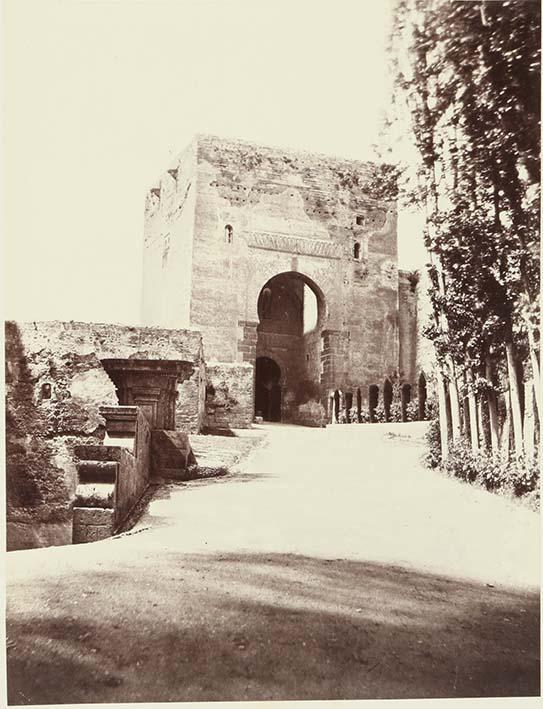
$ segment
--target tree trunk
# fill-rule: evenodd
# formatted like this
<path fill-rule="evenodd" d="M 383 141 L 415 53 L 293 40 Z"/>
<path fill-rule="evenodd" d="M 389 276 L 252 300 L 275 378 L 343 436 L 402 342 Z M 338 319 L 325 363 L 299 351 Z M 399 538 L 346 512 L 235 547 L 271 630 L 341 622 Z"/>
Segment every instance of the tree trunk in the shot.
<path fill-rule="evenodd" d="M 506 391 L 504 395 L 505 396 L 506 412 L 502 428 L 500 442 L 500 453 L 502 461 L 506 462 L 509 460 L 510 438 L 511 413 L 510 392 Z"/>
<path fill-rule="evenodd" d="M 515 449 L 515 454 L 517 458 L 521 458 L 523 454 L 522 416 L 521 411 L 519 384 L 517 378 L 516 367 L 513 344 L 511 341 L 505 344 L 510 395 L 511 415 L 512 419 Z"/>
<path fill-rule="evenodd" d="M 479 427 L 477 403 L 476 397 L 472 389 L 473 375 L 471 367 L 467 367 L 466 370 L 467 390 L 470 424 L 470 437 L 472 450 L 475 452 L 479 451 Z"/>
<path fill-rule="evenodd" d="M 460 439 L 462 434 L 461 427 L 461 422 L 459 398 L 458 387 L 456 375 L 456 369 L 452 359 L 449 354 L 446 359 L 450 373 L 449 386 L 449 392 L 451 408 L 451 414 L 452 436 L 455 441 Z"/>
<path fill-rule="evenodd" d="M 479 425 L 479 442 L 480 448 L 484 449 L 485 451 L 488 450 L 488 429 L 485 421 L 483 409 L 483 399 L 480 395 L 477 398 L 477 414 Z"/>
<path fill-rule="evenodd" d="M 487 392 L 486 397 L 488 409 L 490 432 L 492 454 L 495 456 L 499 453 L 499 426 L 496 395 L 494 391 L 492 390 Z M 491 361 L 488 356 L 486 359 L 486 378 L 493 386 L 492 365 Z"/>
<path fill-rule="evenodd" d="M 541 387 L 540 370 L 538 357 L 532 331 L 531 323 L 526 320 L 531 365 L 532 369 L 532 376 L 535 395 L 535 404 L 536 404 L 539 421 L 541 422 L 541 409 L 542 401 L 541 403 L 542 394 Z"/>
<path fill-rule="evenodd" d="M 524 448 L 526 460 L 529 464 L 533 462 L 534 454 L 534 437 L 535 431 L 534 408 L 534 381 L 528 381 L 524 383 L 525 404 L 524 417 L 524 428 L 523 432 L 524 436 Z"/>
<path fill-rule="evenodd" d="M 446 395 L 447 397 L 445 378 L 441 370 L 438 369 L 437 374 L 438 405 L 439 413 L 440 434 L 441 452 L 441 457 L 443 461 L 447 459 L 449 455 L 448 434 L 448 425 L 447 408 Z"/>

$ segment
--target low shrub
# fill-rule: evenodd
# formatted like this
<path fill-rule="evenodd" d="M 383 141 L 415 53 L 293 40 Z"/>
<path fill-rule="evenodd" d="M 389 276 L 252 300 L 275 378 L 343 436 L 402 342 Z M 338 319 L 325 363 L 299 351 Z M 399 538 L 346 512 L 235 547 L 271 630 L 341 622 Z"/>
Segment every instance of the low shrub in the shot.
<path fill-rule="evenodd" d="M 534 491 L 538 491 L 539 485 L 540 468 L 536 463 L 527 464 L 523 461 L 519 461 L 512 466 L 511 471 L 511 482 L 516 496 L 522 496 Z"/>
<path fill-rule="evenodd" d="M 370 416 L 369 409 L 366 407 L 362 407 L 361 410 L 359 419 L 361 424 L 362 423 L 369 423 L 370 421 Z"/>
<path fill-rule="evenodd" d="M 460 441 L 451 443 L 449 449 L 449 454 L 446 460 L 442 462 L 441 466 L 444 472 L 449 475 L 468 482 L 474 482 L 480 474 L 481 462 L 478 455 L 473 454 L 469 445 L 462 440 Z"/>
<path fill-rule="evenodd" d="M 352 407 L 349 411 L 348 413 L 349 417 L 349 422 L 352 423 L 357 423 L 359 422 L 358 415 L 358 411 L 356 407 Z"/>
<path fill-rule="evenodd" d="M 419 420 L 419 409 L 417 401 L 410 401 L 406 407 L 406 421 L 411 422 Z"/>
<path fill-rule="evenodd" d="M 425 457 L 425 462 L 428 467 L 435 468 L 441 464 L 441 454 L 440 427 L 439 420 L 437 417 L 430 420 L 427 431 L 425 435 L 427 450 Z"/>
<path fill-rule="evenodd" d="M 495 457 L 487 450 L 473 451 L 468 441 L 462 440 L 450 443 L 448 459 L 443 461 L 441 455 L 440 432 L 439 420 L 435 418 L 430 421 L 426 436 L 427 450 L 425 458 L 426 465 L 431 468 L 439 468 L 446 474 L 464 481 L 482 486 L 489 491 L 496 492 L 500 491 L 504 494 L 528 499 L 529 506 L 535 509 L 539 509 L 539 466 L 537 462 L 527 463 L 522 459 L 515 461 L 505 461 Z"/>

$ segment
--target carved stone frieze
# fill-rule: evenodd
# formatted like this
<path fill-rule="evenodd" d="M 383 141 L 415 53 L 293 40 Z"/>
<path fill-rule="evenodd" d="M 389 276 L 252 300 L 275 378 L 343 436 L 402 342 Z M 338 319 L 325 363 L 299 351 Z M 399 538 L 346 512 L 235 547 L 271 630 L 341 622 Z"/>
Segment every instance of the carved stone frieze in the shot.
<path fill-rule="evenodd" d="M 343 247 L 339 244 L 321 239 L 315 239 L 299 236 L 293 236 L 282 234 L 267 232 L 249 232 L 246 236 L 248 247 L 266 250 L 278 251 L 325 258 L 340 259 L 343 254 Z"/>

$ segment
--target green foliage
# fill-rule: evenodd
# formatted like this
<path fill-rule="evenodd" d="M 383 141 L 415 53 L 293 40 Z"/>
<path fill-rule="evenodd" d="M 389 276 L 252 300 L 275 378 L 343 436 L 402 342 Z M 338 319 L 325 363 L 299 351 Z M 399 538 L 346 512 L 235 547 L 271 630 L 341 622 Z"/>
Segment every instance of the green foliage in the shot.
<path fill-rule="evenodd" d="M 373 412 L 373 421 L 376 423 L 381 423 L 386 421 L 384 405 L 380 403 L 375 408 Z"/>
<path fill-rule="evenodd" d="M 540 466 L 535 463 L 528 465 L 522 462 L 514 464 L 511 468 L 511 473 L 510 477 L 514 491 L 516 496 L 522 496 L 539 490 Z"/>
<path fill-rule="evenodd" d="M 400 178 L 404 201 L 424 210 L 426 220 L 424 238 L 430 261 L 428 268 L 432 316 L 423 333 L 432 341 L 442 376 L 456 388 L 466 376 L 464 392 L 481 399 L 499 386 L 505 392 L 526 363 L 539 357 L 540 224 L 539 219 L 540 172 L 540 55 L 541 9 L 539 2 L 420 0 L 396 0 L 390 50 L 396 85 L 396 111 L 401 120 L 403 105 L 405 136 L 418 148 L 418 160 Z M 453 447 L 448 465 L 452 474 L 465 480 L 478 479 L 489 489 L 501 489 L 504 479 L 517 490 L 529 490 L 535 476 L 527 469 L 514 473 L 472 454 L 468 445 L 457 452 Z M 509 346 L 509 367 L 505 357 L 505 343 Z M 431 433 L 435 440 L 436 426 L 431 424 Z"/>
<path fill-rule="evenodd" d="M 380 199 L 392 201 L 396 199 L 398 195 L 398 180 L 401 172 L 397 166 L 388 164 L 377 164 L 367 187 L 369 193 L 373 199 Z"/>
<path fill-rule="evenodd" d="M 410 401 L 406 407 L 406 421 L 409 422 L 418 421 L 419 417 L 418 402 L 416 401 Z"/>
<path fill-rule="evenodd" d="M 430 419 L 429 425 L 425 436 L 427 449 L 425 457 L 425 462 L 428 467 L 433 468 L 440 466 L 442 459 L 441 453 L 440 430 L 439 418 L 436 416 Z"/>
<path fill-rule="evenodd" d="M 370 423 L 369 407 L 361 407 L 360 416 L 356 407 L 352 407 L 348 413 L 348 417 L 344 413 L 340 415 L 340 423 Z M 402 422 L 402 412 L 401 403 L 397 401 L 393 401 L 390 407 L 390 413 L 389 422 L 395 423 Z M 407 405 L 406 412 L 406 421 L 418 421 L 418 401 L 412 401 Z M 374 422 L 381 423 L 386 421 L 384 405 L 380 404 L 374 409 Z"/>
<path fill-rule="evenodd" d="M 532 496 L 536 505 L 539 498 L 538 494 L 540 470 L 538 463 L 534 462 L 529 464 L 522 460 L 510 462 L 494 457 L 487 451 L 483 450 L 474 452 L 466 441 L 462 440 L 451 443 L 449 451 L 449 455 L 446 461 L 441 461 L 441 455 L 439 437 L 439 421 L 435 418 L 430 424 L 427 436 L 428 450 L 426 460 L 427 465 L 434 468 L 438 467 L 446 474 L 466 482 L 477 484 L 492 492 L 502 491 L 516 497 Z"/>
<path fill-rule="evenodd" d="M 364 413 L 367 417 L 367 421 L 369 421 L 369 415 L 362 407 L 360 415 L 360 421 L 357 407 L 352 407 L 349 411 L 349 423 L 361 423 L 365 422 L 364 419 Z"/>
<path fill-rule="evenodd" d="M 539 187 L 540 5 L 534 2 L 450 2 L 446 0 L 397 0 L 391 51 L 396 82 L 409 114 L 411 134 L 418 148 L 420 161 L 405 192 L 412 201 L 426 210 L 426 245 L 434 258 L 429 270 L 434 317 L 425 332 L 434 342 L 439 361 L 449 354 L 458 365 L 482 365 L 486 352 L 500 353 L 504 339 L 524 340 L 527 326 L 537 332 L 539 325 Z"/>
<path fill-rule="evenodd" d="M 369 409 L 366 407 L 361 407 L 361 411 L 359 417 L 360 423 L 368 423 L 370 422 L 370 418 Z"/>

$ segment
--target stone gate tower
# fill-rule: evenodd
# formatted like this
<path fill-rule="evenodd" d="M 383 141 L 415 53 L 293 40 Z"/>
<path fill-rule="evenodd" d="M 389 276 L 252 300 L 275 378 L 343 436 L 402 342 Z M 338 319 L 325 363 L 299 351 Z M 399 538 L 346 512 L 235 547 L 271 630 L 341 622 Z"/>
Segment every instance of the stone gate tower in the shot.
<path fill-rule="evenodd" d="M 397 269 L 396 206 L 394 200 L 376 196 L 376 168 L 373 164 L 294 152 L 198 135 L 146 196 L 142 324 L 176 328 L 194 327 L 202 332 L 208 372 L 209 419 L 221 413 L 217 425 L 247 425 L 256 411 L 271 420 L 301 420 L 306 402 L 320 399 L 329 420 L 343 410 L 375 403 L 375 388 L 400 373 L 406 383 L 414 382 L 416 350 L 415 285 Z"/>

